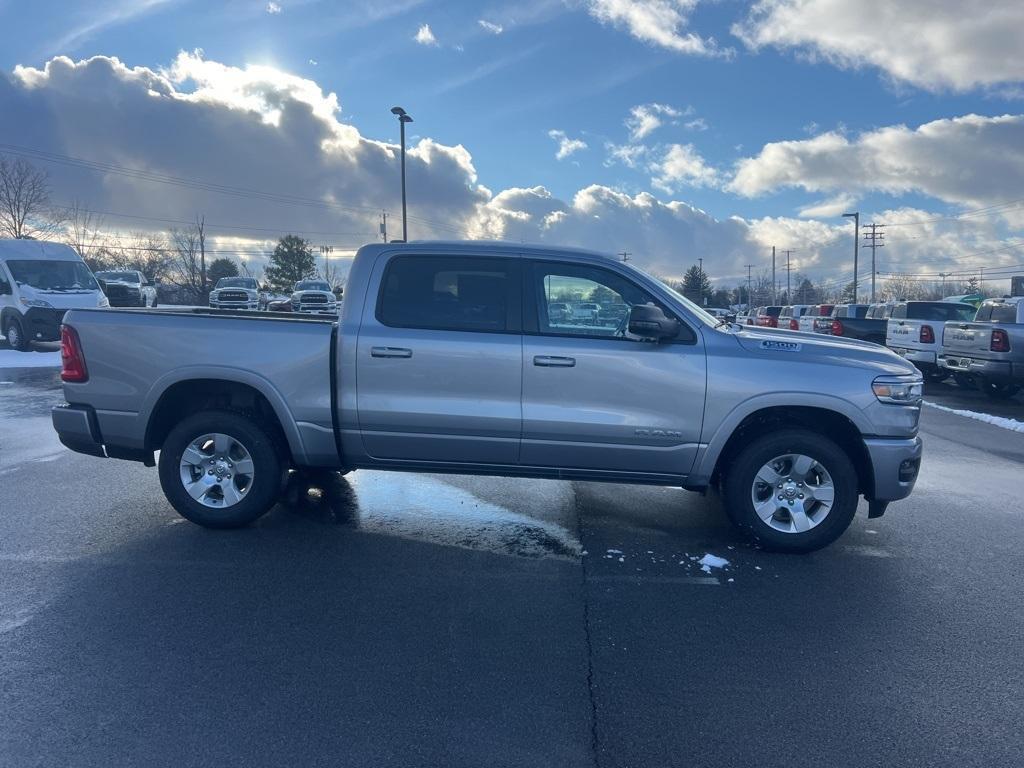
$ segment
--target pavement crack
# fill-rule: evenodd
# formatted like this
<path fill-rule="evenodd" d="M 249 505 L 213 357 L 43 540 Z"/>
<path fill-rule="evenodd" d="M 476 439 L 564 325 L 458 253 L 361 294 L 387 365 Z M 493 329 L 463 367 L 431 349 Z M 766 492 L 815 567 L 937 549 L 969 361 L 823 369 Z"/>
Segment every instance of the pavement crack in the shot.
<path fill-rule="evenodd" d="M 587 666 L 586 677 L 588 696 L 591 712 L 590 725 L 592 762 L 595 768 L 600 768 L 600 742 L 598 724 L 598 712 L 595 691 L 593 657 L 593 646 L 591 626 L 587 560 L 586 548 L 583 541 L 583 529 L 582 512 L 579 502 L 575 483 L 572 484 L 574 510 L 576 514 L 577 534 L 581 549 L 580 561 L 581 565 L 581 587 L 583 606 L 583 626 Z"/>

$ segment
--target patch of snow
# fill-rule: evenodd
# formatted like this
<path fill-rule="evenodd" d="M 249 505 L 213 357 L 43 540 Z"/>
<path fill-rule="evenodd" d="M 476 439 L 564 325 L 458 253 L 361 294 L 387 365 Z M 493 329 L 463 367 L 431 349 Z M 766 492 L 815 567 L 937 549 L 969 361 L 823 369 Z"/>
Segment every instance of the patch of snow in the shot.
<path fill-rule="evenodd" d="M 730 564 L 727 559 L 708 553 L 706 553 L 700 560 L 699 562 L 705 572 L 710 572 L 710 568 L 722 568 Z"/>
<path fill-rule="evenodd" d="M 61 368 L 61 356 L 59 351 L 39 352 L 21 352 L 11 349 L 0 349 L 0 369 L 17 368 L 31 368 L 44 367 Z"/>
<path fill-rule="evenodd" d="M 620 550 L 616 549 L 607 549 L 607 553 L 615 555 L 620 555 L 624 553 Z"/>
<path fill-rule="evenodd" d="M 965 410 L 951 408 L 927 401 L 925 401 L 924 405 L 943 411 L 964 417 L 974 419 L 1000 428 L 1007 429 L 1012 431 L 1024 433 L 1024 422 L 1008 418 L 995 416 L 989 414 Z"/>

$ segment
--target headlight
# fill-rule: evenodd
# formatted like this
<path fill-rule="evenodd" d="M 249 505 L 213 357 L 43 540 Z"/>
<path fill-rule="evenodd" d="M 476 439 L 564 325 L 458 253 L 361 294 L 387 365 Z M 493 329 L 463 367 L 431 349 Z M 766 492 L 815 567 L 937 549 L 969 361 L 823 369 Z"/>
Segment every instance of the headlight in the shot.
<path fill-rule="evenodd" d="M 110 305 L 108 298 L 105 296 L 101 296 L 98 302 L 97 306 L 101 308 L 108 308 Z"/>
<path fill-rule="evenodd" d="M 903 405 L 919 405 L 922 399 L 923 389 L 923 381 L 920 377 L 912 376 L 880 376 L 873 381 L 872 388 L 877 399 L 883 403 Z"/>
<path fill-rule="evenodd" d="M 53 308 L 49 302 L 37 299 L 27 299 L 21 296 L 20 301 L 23 305 L 30 307 L 47 308 Z"/>

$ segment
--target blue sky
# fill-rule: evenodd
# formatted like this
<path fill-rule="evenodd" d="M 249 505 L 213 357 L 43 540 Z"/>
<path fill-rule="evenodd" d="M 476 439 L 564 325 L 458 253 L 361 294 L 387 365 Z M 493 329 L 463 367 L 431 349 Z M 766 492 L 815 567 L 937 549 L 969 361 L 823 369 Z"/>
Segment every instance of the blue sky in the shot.
<path fill-rule="evenodd" d="M 803 169 L 813 137 L 831 133 L 854 145 L 862 135 L 899 125 L 915 132 L 921 125 L 975 114 L 985 119 L 1022 113 L 1020 66 L 995 73 L 979 50 L 989 34 L 994 56 L 1005 42 L 998 27 L 1007 25 L 1020 41 L 1020 15 L 980 27 L 975 36 L 938 45 L 961 46 L 978 59 L 955 71 L 929 69 L 934 47 L 906 60 L 900 25 L 944 17 L 922 0 L 907 0 L 905 18 L 893 21 L 894 41 L 876 40 L 883 54 L 829 49 L 829 29 L 816 36 L 815 20 L 791 21 L 802 1 L 828 14 L 830 0 L 769 0 L 757 48 L 735 26 L 752 20 L 750 3 L 737 1 L 611 0 L 496 2 L 315 2 L 308 0 L 201 2 L 103 0 L 89 4 L 46 1 L 27 4 L 0 0 L 0 29 L 19 30 L 0 46 L 0 69 L 10 74 L 17 65 L 39 69 L 58 54 L 78 61 L 94 56 L 116 57 L 128 67 L 169 68 L 181 51 L 201 50 L 203 60 L 239 69 L 258 63 L 314 82 L 326 93 L 337 93 L 341 123 L 352 125 L 367 139 L 393 143 L 398 130 L 388 107 L 399 103 L 413 115 L 412 144 L 422 137 L 469 151 L 479 184 L 491 192 L 540 186 L 564 202 L 591 184 L 634 196 L 647 191 L 660 200 L 685 202 L 719 220 L 776 218 L 841 227 L 838 209 L 800 218 L 800 208 L 845 195 L 865 215 L 903 210 L 942 216 L 1010 202 L 1022 165 L 1011 162 L 991 190 L 976 180 L 957 190 L 954 167 L 951 184 L 901 183 L 898 167 L 884 183 L 872 179 L 870 146 L 860 147 L 848 190 L 825 171 L 798 178 L 760 158 L 755 181 L 739 187 L 732 180 L 738 161 L 759 157 L 767 144 L 796 141 L 791 163 Z M 1019 239 L 1018 220 L 983 217 L 993 228 L 966 236 L 960 252 Z M 697 171 L 661 177 L 652 166 L 663 163 L 675 144 L 701 160 Z M 656 104 L 661 124 L 637 140 L 625 123 L 633 108 Z M 559 160 L 553 130 L 586 145 Z M 612 157 L 613 146 L 641 147 L 632 167 Z M 695 34 L 705 52 L 680 51 L 677 41 Z M 824 248 L 820 231 L 816 243 L 779 243 L 779 247 Z M 905 260 L 920 271 L 924 254 L 907 252 Z M 915 168 L 907 177 L 946 172 Z M 1004 263 L 1024 261 L 1024 254 L 1011 252 Z M 1009 147 L 1024 137 L 1014 124 Z M 949 2 L 950 19 L 955 19 L 960 4 Z M 855 34 L 857 18 L 843 19 Z M 919 150 L 906 148 L 911 163 Z M 818 263 L 824 275 L 827 252 Z"/>

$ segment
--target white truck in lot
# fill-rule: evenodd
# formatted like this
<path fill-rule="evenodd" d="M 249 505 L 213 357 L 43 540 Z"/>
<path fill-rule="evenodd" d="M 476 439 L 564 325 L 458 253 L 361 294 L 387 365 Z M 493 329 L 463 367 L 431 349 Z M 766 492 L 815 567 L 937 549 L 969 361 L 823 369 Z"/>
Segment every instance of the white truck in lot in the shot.
<path fill-rule="evenodd" d="M 293 312 L 309 314 L 322 314 L 337 315 L 337 299 L 329 283 L 323 280 L 308 279 L 295 283 L 290 299 Z"/>
<path fill-rule="evenodd" d="M 254 277 L 235 277 L 219 278 L 209 297 L 209 304 L 210 308 L 229 309 L 258 310 L 264 308 L 258 283 Z"/>
<path fill-rule="evenodd" d="M 104 308 L 110 305 L 96 279 L 78 254 L 67 245 L 31 240 L 4 240 L 0 241 L 0 330 L 14 350 L 26 351 L 33 341 L 55 341 L 60 339 L 60 326 L 66 311 L 73 308 Z"/>
<path fill-rule="evenodd" d="M 969 322 L 975 317 L 975 308 L 971 305 L 959 302 L 937 301 L 902 301 L 893 306 L 887 323 L 886 346 L 916 366 L 928 380 L 941 381 L 950 376 L 950 371 L 938 365 L 938 356 L 941 349 L 942 332 L 946 322 Z"/>
<path fill-rule="evenodd" d="M 986 394 L 996 399 L 1013 397 L 1024 385 L 1024 297 L 985 300 L 979 308 L 973 322 L 957 321 L 944 323 L 942 339 L 942 349 L 938 356 L 938 365 L 955 376 L 972 378 Z"/>

